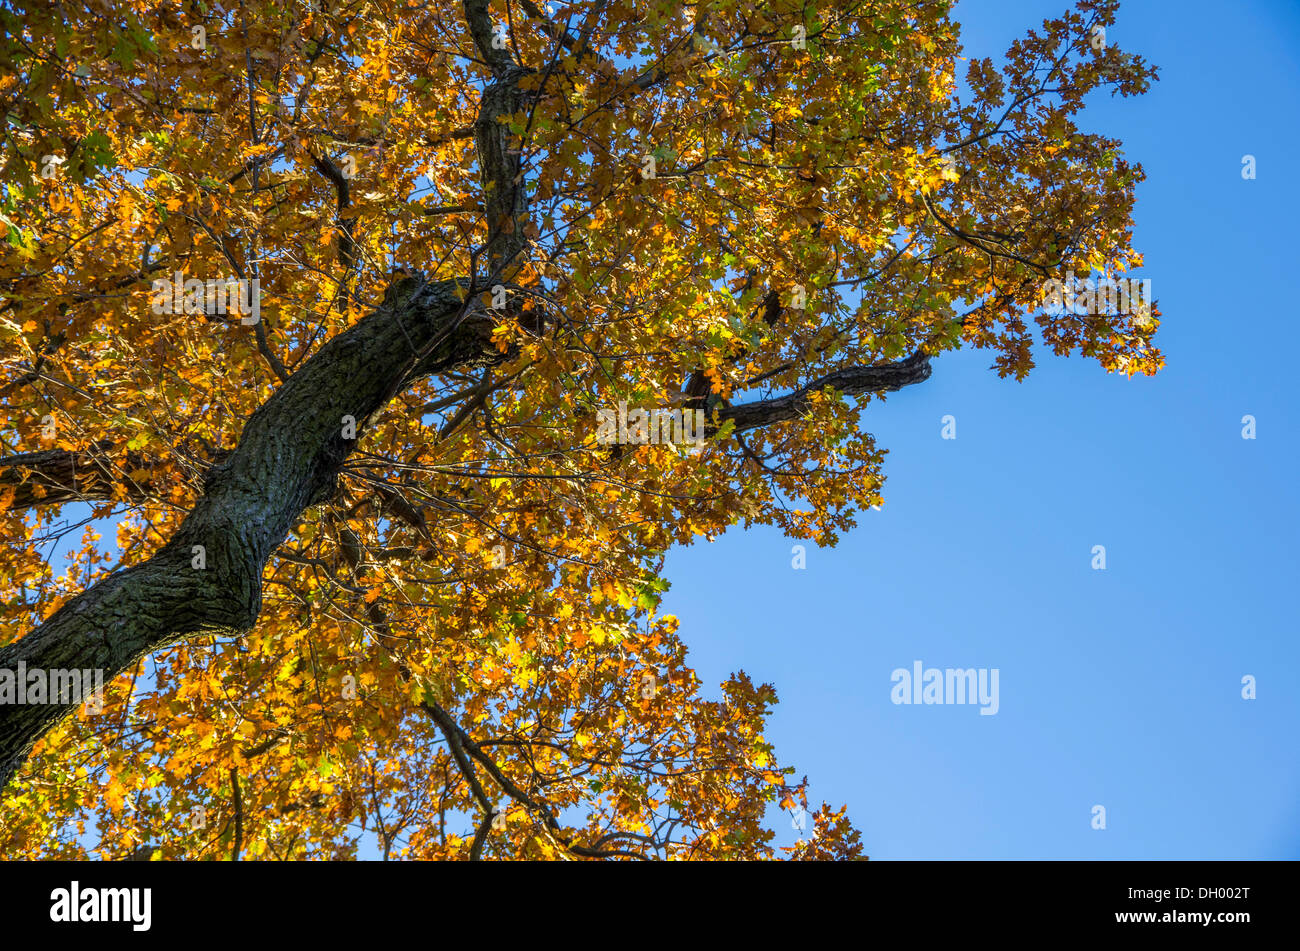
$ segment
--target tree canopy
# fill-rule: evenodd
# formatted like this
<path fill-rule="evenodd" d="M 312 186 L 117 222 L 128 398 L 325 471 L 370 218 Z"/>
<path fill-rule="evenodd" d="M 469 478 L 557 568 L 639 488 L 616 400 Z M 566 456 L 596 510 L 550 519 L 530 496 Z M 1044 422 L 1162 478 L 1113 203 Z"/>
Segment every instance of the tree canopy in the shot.
<path fill-rule="evenodd" d="M 391 857 L 856 858 L 865 848 L 844 807 L 809 806 L 806 783 L 763 735 L 777 690 L 737 672 L 718 690 L 695 677 L 685 652 L 691 623 L 659 612 L 666 550 L 740 526 L 775 525 L 792 538 L 833 545 L 863 507 L 882 502 L 884 452 L 858 421 L 868 402 L 930 377 L 934 356 L 965 345 L 989 350 L 997 374 L 1024 378 L 1035 340 L 1123 374 L 1156 372 L 1158 309 L 1042 308 L 1045 283 L 1071 272 L 1116 277 L 1142 264 L 1130 240 L 1135 189 L 1143 174 L 1113 139 L 1075 125 L 1088 93 L 1142 94 L 1156 70 L 1105 40 L 1117 3 L 1090 0 L 1026 33 L 999 62 L 963 58 L 956 15 L 946 0 L 711 0 L 690 4 L 612 0 L 235 0 L 222 4 L 91 0 L 81 4 L 15 3 L 1 10 L 0 93 L 6 115 L 0 219 L 0 668 L 104 670 L 103 706 L 0 704 L 0 852 L 6 857 L 353 857 L 367 834 Z M 699 439 L 647 438 L 634 419 L 649 408 L 703 421 Z M 769 827 L 777 808 L 813 811 L 801 843 L 778 850 Z M 67 516 L 74 502 L 118 523 L 115 546 Z M 51 540 L 81 529 L 80 547 L 66 569 L 47 563 Z M 612 412 L 629 420 L 614 440 L 596 438 Z"/>

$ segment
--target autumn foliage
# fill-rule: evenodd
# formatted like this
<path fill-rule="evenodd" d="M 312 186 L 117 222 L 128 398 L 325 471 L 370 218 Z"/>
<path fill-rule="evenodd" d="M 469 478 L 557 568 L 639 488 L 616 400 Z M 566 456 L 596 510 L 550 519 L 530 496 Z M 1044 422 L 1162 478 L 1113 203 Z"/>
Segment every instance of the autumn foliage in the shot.
<path fill-rule="evenodd" d="M 882 495 L 884 452 L 858 424 L 864 404 L 929 375 L 931 357 L 964 345 L 988 349 L 999 374 L 1028 374 L 1034 339 L 1126 375 L 1158 370 L 1155 314 L 1041 314 L 1043 283 L 1068 271 L 1120 275 L 1142 264 L 1130 241 L 1135 187 L 1143 175 L 1115 140 L 1075 126 L 1087 93 L 1141 94 L 1155 70 L 1096 35 L 1115 21 L 1115 3 L 1089 0 L 1017 40 L 1001 63 L 962 57 L 957 17 L 946 2 L 487 0 L 249 0 L 231 5 L 91 0 L 84 4 L 21 3 L 0 10 L 0 96 L 6 113 L 0 243 L 0 645 L 15 644 L 104 576 L 148 559 L 176 531 L 259 408 L 333 338 L 434 282 L 447 282 L 494 320 L 490 341 L 475 358 L 408 382 L 397 373 L 385 407 L 361 421 L 331 496 L 307 506 L 263 571 L 260 614 L 251 630 L 208 631 L 152 651 L 112 681 L 101 714 L 80 710 L 42 738 L 0 799 L 0 854 L 6 857 L 352 858 L 366 836 L 390 857 L 860 858 L 865 846 L 843 809 L 816 809 L 798 847 L 776 849 L 771 825 L 807 805 L 807 783 L 779 758 L 762 731 L 778 693 L 738 672 L 719 687 L 698 681 L 685 653 L 691 622 L 659 613 L 666 550 L 756 523 L 829 545 Z M 710 422 L 704 446 L 596 444 L 596 411 L 620 404 L 704 409 Z M 155 280 L 258 280 L 260 319 L 152 307 Z M 115 549 L 87 527 L 67 566 L 45 560 L 64 518 L 116 519 Z"/>

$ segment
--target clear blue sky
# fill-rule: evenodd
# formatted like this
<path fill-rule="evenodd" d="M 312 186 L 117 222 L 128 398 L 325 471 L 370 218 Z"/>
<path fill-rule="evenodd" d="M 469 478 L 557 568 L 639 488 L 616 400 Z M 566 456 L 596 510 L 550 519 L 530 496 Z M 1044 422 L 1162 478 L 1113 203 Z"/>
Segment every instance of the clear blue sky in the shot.
<path fill-rule="evenodd" d="M 1138 193 L 1135 237 L 1164 316 L 1158 340 L 1169 364 L 1155 379 L 1108 376 L 1094 363 L 1042 354 L 1027 383 L 997 379 L 987 354 L 971 351 L 939 357 L 930 380 L 872 405 L 861 421 L 888 449 L 884 508 L 867 514 L 835 550 L 809 547 L 806 571 L 791 569 L 791 541 L 774 531 L 750 531 L 672 553 L 665 609 L 680 615 L 695 666 L 707 685 L 737 668 L 777 686 L 781 701 L 769 732 L 782 758 L 812 778 L 810 801 L 847 803 L 872 858 L 1300 858 L 1300 649 L 1296 636 L 1297 421 L 1294 287 L 1300 63 L 1300 5 L 1293 0 L 1222 3 L 1128 0 L 1108 38 L 1160 66 L 1161 79 L 1144 98 L 1093 100 L 1080 126 L 1117 137 L 1149 174 Z M 999 668 L 1000 711 L 983 717 L 974 706 L 897 706 L 890 702 L 891 672 L 916 660 L 934 666 Z M 968 56 L 996 56 L 1026 28 L 1066 9 L 1065 0 L 969 0 L 957 6 Z M 1258 439 L 1240 438 L 1244 414 L 1257 417 Z M 957 417 L 957 439 L 940 439 L 943 415 Z M 1092 545 L 1106 546 L 1107 570 L 1092 570 Z M 1241 678 L 1256 676 L 1258 699 L 1241 699 Z M 1091 829 L 1093 805 L 1106 806 L 1106 830 Z M 1257 179 L 1240 176 L 1244 154 L 1257 157 Z M 780 840 L 793 838 L 788 820 L 776 822 Z"/>
<path fill-rule="evenodd" d="M 861 421 L 888 450 L 884 508 L 864 515 L 836 549 L 808 548 L 806 570 L 791 569 L 791 541 L 772 530 L 741 531 L 670 554 L 665 610 L 679 615 L 693 663 L 707 686 L 740 669 L 777 687 L 781 699 L 769 731 L 783 761 L 812 777 L 810 801 L 847 804 L 872 858 L 1300 858 L 1300 646 L 1296 639 L 1297 413 L 1293 344 L 1299 315 L 1290 299 L 1300 198 L 1296 168 L 1300 147 L 1300 5 L 1293 0 L 1249 0 L 1235 4 L 1128 0 L 1109 39 L 1159 65 L 1162 78 L 1144 98 L 1094 100 L 1081 125 L 1119 138 L 1149 176 L 1138 192 L 1136 239 L 1164 316 L 1158 340 L 1169 365 L 1154 379 L 1107 376 L 1095 363 L 1041 354 L 1026 383 L 997 379 L 987 354 L 971 351 L 939 357 L 930 380 L 872 405 Z M 975 706 L 891 704 L 891 672 L 917 660 L 934 667 L 999 668 L 1000 710 L 982 717 Z M 997 56 L 1028 27 L 1065 10 L 1066 0 L 967 0 L 957 6 L 968 56 Z M 772 812 L 779 843 L 794 840 L 788 817 Z M 941 417 L 956 416 L 957 440 L 941 440 Z M 1258 439 L 1240 438 L 1244 414 L 1257 417 Z M 1241 678 L 1256 676 L 1258 699 L 1241 699 Z M 1244 154 L 1257 157 L 1257 179 L 1240 177 Z M 1091 829 L 1092 806 L 1106 807 L 1107 829 Z M 1092 547 L 1106 546 L 1107 569 L 1092 570 Z"/>

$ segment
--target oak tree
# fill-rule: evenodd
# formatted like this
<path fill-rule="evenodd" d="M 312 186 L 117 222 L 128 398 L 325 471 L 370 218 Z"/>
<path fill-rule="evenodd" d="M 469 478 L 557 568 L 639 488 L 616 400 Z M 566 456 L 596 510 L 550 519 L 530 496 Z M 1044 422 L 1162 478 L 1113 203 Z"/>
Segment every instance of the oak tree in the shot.
<path fill-rule="evenodd" d="M 881 502 L 883 451 L 858 422 L 869 401 L 928 379 L 936 355 L 964 346 L 988 350 L 999 375 L 1024 378 L 1035 341 L 1125 375 L 1158 370 L 1157 309 L 1042 308 L 1044 283 L 1071 272 L 1116 277 L 1142 264 L 1130 241 L 1135 190 L 1143 175 L 1114 139 L 1075 125 L 1088 93 L 1142 94 L 1156 70 L 1106 40 L 1117 3 L 1087 0 L 1015 41 L 1002 62 L 965 59 L 948 0 L 273 0 L 90 0 L 55 5 L 17 0 L 0 11 L 4 134 L 0 233 L 0 671 L 103 670 L 103 703 L 0 703 L 0 850 L 5 856 L 352 857 L 368 835 L 386 857 L 854 858 L 864 849 L 843 808 L 817 808 L 798 846 L 775 848 L 772 816 L 807 807 L 807 789 L 763 735 L 777 693 L 739 673 L 707 690 L 690 668 L 678 619 L 659 612 L 666 550 L 740 526 L 775 525 L 793 539 L 833 545 L 863 507 Z M 81 528 L 67 568 L 47 563 L 52 544 Z M 115 520 L 116 545 L 105 545 L 89 518 Z M 627 418 L 613 441 L 596 436 L 611 412 Z M 699 439 L 676 438 L 692 419 L 703 421 Z"/>

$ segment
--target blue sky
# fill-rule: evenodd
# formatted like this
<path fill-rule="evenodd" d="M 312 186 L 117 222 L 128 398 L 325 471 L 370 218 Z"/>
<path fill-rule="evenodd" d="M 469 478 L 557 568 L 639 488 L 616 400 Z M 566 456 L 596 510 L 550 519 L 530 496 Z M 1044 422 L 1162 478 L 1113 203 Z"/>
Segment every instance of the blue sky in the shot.
<path fill-rule="evenodd" d="M 884 507 L 865 514 L 835 550 L 809 547 L 804 571 L 791 568 L 791 541 L 772 530 L 755 530 L 672 552 L 666 567 L 673 584 L 663 608 L 679 615 L 694 664 L 707 685 L 738 668 L 777 687 L 781 699 L 769 734 L 782 758 L 812 779 L 810 801 L 846 804 L 872 858 L 1300 858 L 1300 650 L 1296 637 L 1296 402 L 1289 345 L 1298 317 L 1288 295 L 1295 269 L 1292 230 L 1300 219 L 1295 105 L 1300 99 L 1300 4 L 1283 0 L 1234 3 L 1128 1 L 1108 39 L 1160 66 L 1161 79 L 1144 98 L 1092 100 L 1080 126 L 1119 138 L 1149 176 L 1138 192 L 1135 238 L 1164 317 L 1157 339 L 1169 364 L 1155 379 L 1108 376 L 1094 363 L 1043 353 L 1026 383 L 997 379 L 988 354 L 969 350 L 938 358 L 930 381 L 872 404 L 861 420 L 888 450 Z M 894 705 L 890 672 L 918 660 L 928 667 L 999 668 L 1000 710 L 993 717 L 961 705 Z M 1026 29 L 1065 10 L 1064 0 L 1002 0 L 958 4 L 967 56 L 995 56 Z M 941 417 L 956 417 L 957 439 L 941 439 Z M 1106 570 L 1091 568 L 1093 545 L 1106 546 Z M 1241 178 L 1245 154 L 1257 157 L 1257 179 Z M 1241 698 L 1244 675 L 1257 679 L 1257 700 Z M 1257 419 L 1257 439 L 1241 438 L 1245 414 Z M 1106 807 L 1106 829 L 1092 829 L 1093 805 Z M 794 838 L 788 821 L 776 816 L 779 841 Z"/>

